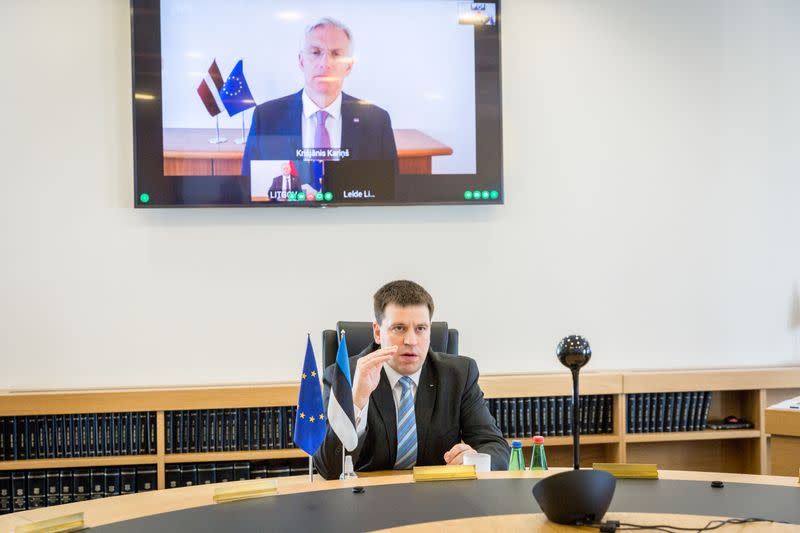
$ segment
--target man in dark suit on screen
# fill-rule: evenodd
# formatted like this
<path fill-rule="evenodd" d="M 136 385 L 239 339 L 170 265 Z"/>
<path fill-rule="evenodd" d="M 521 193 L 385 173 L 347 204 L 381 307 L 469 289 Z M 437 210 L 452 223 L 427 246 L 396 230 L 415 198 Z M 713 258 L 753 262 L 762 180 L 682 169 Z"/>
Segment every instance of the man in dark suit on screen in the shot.
<path fill-rule="evenodd" d="M 296 170 L 292 161 L 287 161 L 282 164 L 281 168 L 282 174 L 274 178 L 272 183 L 268 191 L 268 199 L 275 201 L 286 201 L 289 192 L 301 192 L 301 184 Z"/>
<path fill-rule="evenodd" d="M 373 325 L 374 342 L 350 360 L 358 446 L 351 452 L 355 471 L 408 469 L 416 465 L 462 464 L 464 455 L 474 451 L 490 454 L 492 470 L 507 469 L 510 450 L 488 409 L 478 382 L 478 369 L 474 359 L 434 352 L 429 349 L 433 300 L 424 288 L 411 281 L 394 281 L 383 286 L 374 296 L 375 321 Z M 342 469 L 342 444 L 329 425 L 324 442 L 314 456 L 315 465 L 320 474 L 327 479 L 338 478 Z M 327 406 L 335 368 L 333 364 L 324 371 L 323 401 Z"/>
<path fill-rule="evenodd" d="M 242 162 L 242 176 L 249 176 L 251 160 L 304 159 L 346 159 L 388 161 L 397 169 L 397 153 L 390 117 L 386 111 L 370 103 L 343 93 L 342 88 L 344 80 L 351 72 L 353 65 L 351 32 L 342 23 L 326 17 L 306 29 L 304 44 L 298 56 L 299 66 L 304 76 L 304 88 L 299 92 L 260 104 L 255 108 Z M 335 156 L 320 156 L 318 150 L 334 150 Z"/>

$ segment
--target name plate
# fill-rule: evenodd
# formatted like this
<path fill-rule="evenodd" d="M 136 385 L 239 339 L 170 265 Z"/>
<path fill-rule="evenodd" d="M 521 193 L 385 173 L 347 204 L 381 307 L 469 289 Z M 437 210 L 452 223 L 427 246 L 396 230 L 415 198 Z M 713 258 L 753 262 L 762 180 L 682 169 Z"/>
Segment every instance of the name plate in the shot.
<path fill-rule="evenodd" d="M 612 474 L 615 478 L 646 479 L 658 479 L 658 472 L 656 464 L 615 463 L 593 463 L 593 469 L 606 471 Z"/>
<path fill-rule="evenodd" d="M 81 512 L 45 520 L 34 522 L 28 524 L 17 526 L 14 531 L 18 533 L 62 533 L 78 531 L 86 528 L 84 521 L 84 513 Z"/>
<path fill-rule="evenodd" d="M 260 479 L 238 483 L 232 486 L 215 489 L 213 499 L 214 503 L 222 503 L 247 499 L 276 495 L 278 494 L 277 485 L 274 480 Z"/>
<path fill-rule="evenodd" d="M 441 465 L 439 466 L 422 466 L 413 468 L 413 477 L 415 481 L 431 481 L 454 480 L 477 479 L 475 465 Z"/>

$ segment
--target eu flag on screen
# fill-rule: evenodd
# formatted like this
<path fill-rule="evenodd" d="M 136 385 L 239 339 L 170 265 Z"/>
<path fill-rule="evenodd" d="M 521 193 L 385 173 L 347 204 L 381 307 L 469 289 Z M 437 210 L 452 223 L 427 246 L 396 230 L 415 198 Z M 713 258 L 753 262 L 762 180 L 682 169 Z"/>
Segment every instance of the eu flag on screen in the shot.
<path fill-rule="evenodd" d="M 255 106 L 255 102 L 243 73 L 243 61 L 239 60 L 235 67 L 231 72 L 220 91 L 220 98 L 229 115 L 233 116 L 245 110 Z"/>
<path fill-rule="evenodd" d="M 310 455 L 314 454 L 324 440 L 326 429 L 326 425 L 320 383 L 312 345 L 309 335 L 301 379 L 293 439 L 296 445 Z"/>

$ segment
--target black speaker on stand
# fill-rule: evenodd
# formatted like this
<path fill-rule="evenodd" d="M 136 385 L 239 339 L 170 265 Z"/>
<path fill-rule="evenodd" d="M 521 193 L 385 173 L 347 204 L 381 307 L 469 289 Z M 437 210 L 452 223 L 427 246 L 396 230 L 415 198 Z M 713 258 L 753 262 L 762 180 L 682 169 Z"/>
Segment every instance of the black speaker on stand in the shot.
<path fill-rule="evenodd" d="M 573 380 L 572 426 L 574 470 L 546 477 L 536 483 L 532 490 L 535 499 L 549 520 L 560 524 L 575 525 L 590 524 L 600 522 L 608 509 L 614 494 L 616 483 L 615 478 L 606 471 L 580 470 L 580 437 L 579 428 L 580 412 L 579 389 L 579 370 L 591 359 L 591 348 L 587 340 L 581 336 L 573 335 L 562 339 L 556 350 L 559 361 L 571 370 Z"/>

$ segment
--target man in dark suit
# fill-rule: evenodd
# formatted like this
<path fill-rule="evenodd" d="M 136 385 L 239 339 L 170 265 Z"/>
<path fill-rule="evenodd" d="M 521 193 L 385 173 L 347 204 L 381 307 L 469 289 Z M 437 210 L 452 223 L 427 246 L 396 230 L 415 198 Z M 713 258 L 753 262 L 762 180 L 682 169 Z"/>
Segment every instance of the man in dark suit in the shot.
<path fill-rule="evenodd" d="M 289 192 L 301 192 L 301 186 L 297 171 L 290 160 L 282 164 L 282 174 L 274 178 L 272 183 L 268 191 L 268 199 L 276 201 L 285 201 Z"/>
<path fill-rule="evenodd" d="M 391 167 L 397 168 L 397 152 L 390 117 L 386 111 L 375 105 L 343 93 L 342 88 L 344 80 L 352 70 L 353 60 L 351 55 L 352 41 L 350 31 L 338 21 L 326 17 L 307 29 L 303 48 L 298 57 L 299 66 L 304 75 L 304 88 L 299 92 L 260 104 L 255 109 L 242 163 L 242 176 L 250 176 L 250 161 L 255 160 L 298 159 L 345 159 L 391 161 Z M 327 156 L 307 153 L 312 149 L 333 149 L 337 155 Z"/>
<path fill-rule="evenodd" d="M 507 469 L 510 450 L 487 407 L 481 390 L 477 382 L 479 373 L 475 361 L 467 357 L 438 353 L 430 350 L 430 326 L 433 309 L 433 300 L 424 288 L 411 281 L 394 281 L 383 286 L 374 296 L 375 321 L 373 325 L 374 343 L 350 359 L 358 445 L 351 453 L 356 471 L 407 469 L 417 465 L 462 464 L 464 455 L 475 451 L 490 454 L 492 470 Z M 314 456 L 315 465 L 320 474 L 327 479 L 338 478 L 342 468 L 342 444 L 329 425 L 324 442 Z M 328 404 L 334 369 L 333 364 L 324 371 L 324 404 Z"/>

